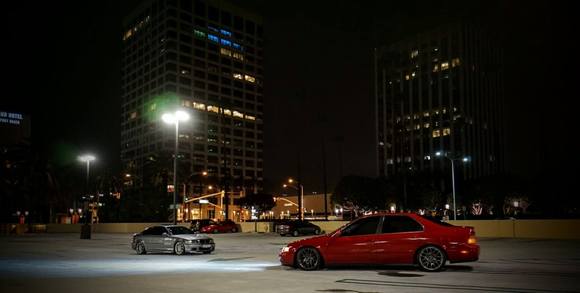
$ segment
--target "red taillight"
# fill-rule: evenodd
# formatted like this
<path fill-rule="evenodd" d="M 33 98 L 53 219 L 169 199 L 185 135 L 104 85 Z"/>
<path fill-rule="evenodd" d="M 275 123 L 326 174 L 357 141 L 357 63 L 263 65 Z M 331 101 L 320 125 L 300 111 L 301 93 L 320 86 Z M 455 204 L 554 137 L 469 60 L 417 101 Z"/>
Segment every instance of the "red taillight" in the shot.
<path fill-rule="evenodd" d="M 477 244 L 477 238 L 473 235 L 471 235 L 468 239 L 467 243 L 470 244 Z"/>

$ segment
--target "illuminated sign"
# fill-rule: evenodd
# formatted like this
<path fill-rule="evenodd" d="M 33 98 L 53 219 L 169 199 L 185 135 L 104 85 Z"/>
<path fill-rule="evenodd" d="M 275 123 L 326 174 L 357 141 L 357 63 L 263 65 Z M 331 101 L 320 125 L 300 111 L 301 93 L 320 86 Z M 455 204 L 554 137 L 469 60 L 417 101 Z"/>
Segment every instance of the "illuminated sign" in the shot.
<path fill-rule="evenodd" d="M 16 125 L 20 125 L 22 120 L 23 120 L 23 115 L 19 113 L 14 113 L 2 111 L 0 111 L 0 123 Z"/>

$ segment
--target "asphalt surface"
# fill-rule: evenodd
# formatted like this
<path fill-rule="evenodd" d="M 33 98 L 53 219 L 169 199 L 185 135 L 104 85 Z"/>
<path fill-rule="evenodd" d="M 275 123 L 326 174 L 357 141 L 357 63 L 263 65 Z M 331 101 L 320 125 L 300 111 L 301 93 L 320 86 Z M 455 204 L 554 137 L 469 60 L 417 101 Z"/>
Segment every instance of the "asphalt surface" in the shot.
<path fill-rule="evenodd" d="M 42 234 L 11 236 L 0 236 L 0 292 L 242 292 L 475 292 L 580 292 L 580 241 L 539 240 L 527 239 L 479 239 L 482 251 L 478 262 L 448 265 L 445 271 L 434 273 L 422 272 L 411 266 L 335 267 L 312 272 L 307 272 L 280 266 L 276 254 L 285 244 L 298 238 L 280 236 L 273 234 L 237 233 L 212 235 L 216 242 L 216 251 L 209 255 L 186 255 L 156 254 L 138 255 L 130 249 L 130 234 L 93 234 L 91 240 L 81 240 L 78 234 Z"/>

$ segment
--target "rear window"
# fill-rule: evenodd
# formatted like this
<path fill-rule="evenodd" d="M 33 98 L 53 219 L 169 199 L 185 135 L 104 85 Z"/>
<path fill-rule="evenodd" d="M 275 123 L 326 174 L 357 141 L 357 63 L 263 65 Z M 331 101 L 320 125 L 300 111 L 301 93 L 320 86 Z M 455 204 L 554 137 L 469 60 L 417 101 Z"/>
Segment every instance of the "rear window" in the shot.
<path fill-rule="evenodd" d="M 450 227 L 454 226 L 454 225 L 444 222 L 436 218 L 429 216 L 421 215 L 422 218 L 439 225 Z"/>

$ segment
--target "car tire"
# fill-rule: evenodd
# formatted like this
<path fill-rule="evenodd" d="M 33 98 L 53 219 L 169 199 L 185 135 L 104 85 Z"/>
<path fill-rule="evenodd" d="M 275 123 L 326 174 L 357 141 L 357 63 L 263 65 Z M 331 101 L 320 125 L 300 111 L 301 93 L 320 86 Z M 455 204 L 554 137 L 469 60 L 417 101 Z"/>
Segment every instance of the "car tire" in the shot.
<path fill-rule="evenodd" d="M 320 234 L 320 230 L 318 229 L 317 228 L 314 232 L 315 235 L 319 235 Z"/>
<path fill-rule="evenodd" d="M 320 254 L 315 248 L 311 247 L 305 247 L 298 250 L 296 254 L 296 266 L 300 269 L 308 271 L 316 270 L 321 267 L 322 261 Z"/>
<path fill-rule="evenodd" d="M 183 241 L 177 241 L 174 246 L 174 253 L 177 255 L 183 255 L 185 252 L 185 246 Z"/>
<path fill-rule="evenodd" d="M 139 241 L 136 246 L 136 247 L 135 251 L 136 249 L 137 254 L 142 255 L 146 254 L 147 253 L 144 243 L 141 241 Z"/>
<path fill-rule="evenodd" d="M 299 236 L 299 234 L 298 230 L 294 230 L 292 233 L 293 236 L 295 237 Z"/>
<path fill-rule="evenodd" d="M 237 232 L 237 228 L 232 228 L 231 231 L 232 233 L 236 233 Z"/>
<path fill-rule="evenodd" d="M 446 256 L 444 251 L 440 248 L 432 245 L 427 246 L 423 247 L 417 251 L 416 256 L 416 261 L 419 266 L 421 270 L 431 272 L 439 271 L 445 266 L 446 260 Z"/>
<path fill-rule="evenodd" d="M 219 231 L 216 229 L 214 229 L 213 232 L 215 234 L 217 234 Z"/>

